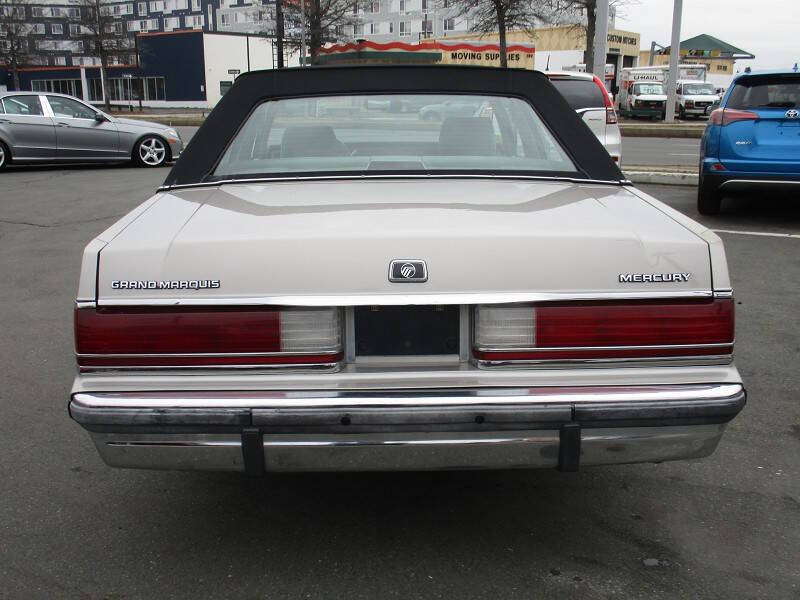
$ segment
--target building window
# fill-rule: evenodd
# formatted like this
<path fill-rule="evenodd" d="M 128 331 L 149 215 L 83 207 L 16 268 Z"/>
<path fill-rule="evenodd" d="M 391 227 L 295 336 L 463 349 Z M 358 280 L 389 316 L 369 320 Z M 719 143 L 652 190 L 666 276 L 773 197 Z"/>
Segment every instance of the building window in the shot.
<path fill-rule="evenodd" d="M 37 23 L 32 26 L 31 33 L 36 34 L 45 34 L 45 25 L 41 23 Z"/>
<path fill-rule="evenodd" d="M 422 0 L 421 6 L 422 10 L 423 11 L 427 12 L 429 8 L 429 1 L 427 0 Z"/>
<path fill-rule="evenodd" d="M 230 15 L 228 14 L 222 13 L 220 16 L 220 23 L 222 27 L 229 27 L 230 25 Z"/>
<path fill-rule="evenodd" d="M 139 99 L 138 88 L 138 80 L 132 77 L 127 78 L 109 78 L 107 91 L 110 100 L 117 101 L 133 101 Z M 165 77 L 144 77 L 142 79 L 143 101 L 165 101 Z M 99 78 L 88 79 L 89 89 L 89 99 L 93 102 L 99 102 L 103 101 L 102 83 Z"/>
<path fill-rule="evenodd" d="M 165 18 L 164 23 L 164 30 L 169 31 L 180 28 L 180 17 L 168 17 L 170 18 Z"/>
<path fill-rule="evenodd" d="M 70 95 L 76 97 L 82 97 L 82 88 L 80 79 L 69 79 L 51 80 L 43 79 L 41 80 L 35 80 L 31 81 L 32 91 L 47 93 L 60 93 Z M 64 57 L 56 57 L 56 64 L 64 66 L 65 62 L 59 62 L 59 59 L 64 59 Z"/>
<path fill-rule="evenodd" d="M 187 18 L 187 27 L 190 27 L 194 29 L 202 29 L 204 22 L 204 15 L 193 15 Z"/>
<path fill-rule="evenodd" d="M 195 11 L 201 11 L 201 4 L 200 0 L 192 0 L 192 10 Z"/>
<path fill-rule="evenodd" d="M 399 37 L 406 37 L 411 35 L 411 23 L 407 21 L 400 21 L 399 26 Z"/>
<path fill-rule="evenodd" d="M 78 8 L 67 8 L 67 16 L 70 18 L 80 18 L 80 9 Z"/>
<path fill-rule="evenodd" d="M 150 12 L 164 12 L 164 4 L 163 0 L 157 0 L 149 2 L 149 8 Z"/>
<path fill-rule="evenodd" d="M 354 34 L 354 36 L 363 36 L 364 34 L 364 24 L 362 23 L 358 23 L 353 26 Z"/>
<path fill-rule="evenodd" d="M 433 21 L 431 20 L 426 19 L 422 21 L 422 33 L 426 35 L 432 35 L 433 33 Z"/>
<path fill-rule="evenodd" d="M 77 24 L 71 24 L 69 25 L 70 35 L 75 36 L 80 36 L 81 34 L 81 25 Z"/>
<path fill-rule="evenodd" d="M 63 25 L 61 24 L 51 24 L 51 34 L 56 35 L 62 35 L 63 33 Z"/>
<path fill-rule="evenodd" d="M 138 14 L 141 16 L 146 16 L 148 13 L 148 8 L 147 2 L 139 2 L 137 7 L 138 9 Z"/>
<path fill-rule="evenodd" d="M 66 57 L 64 56 L 56 56 L 55 59 L 55 65 L 62 66 L 66 66 Z"/>
<path fill-rule="evenodd" d="M 399 0 L 399 11 L 401 15 L 406 14 L 408 10 L 408 0 Z"/>
<path fill-rule="evenodd" d="M 367 24 L 366 25 L 366 33 L 372 35 L 378 33 L 377 28 L 375 23 L 369 23 Z"/>
<path fill-rule="evenodd" d="M 395 33 L 394 32 L 394 22 L 392 21 L 391 20 L 388 24 L 388 32 L 391 34 Z"/>
<path fill-rule="evenodd" d="M 454 31 L 455 29 L 455 20 L 454 18 L 450 18 L 448 19 L 444 19 L 443 22 L 443 29 L 445 32 L 450 31 Z"/>
<path fill-rule="evenodd" d="M 367 12 L 375 14 L 380 12 L 380 2 L 376 1 L 369 3 Z"/>

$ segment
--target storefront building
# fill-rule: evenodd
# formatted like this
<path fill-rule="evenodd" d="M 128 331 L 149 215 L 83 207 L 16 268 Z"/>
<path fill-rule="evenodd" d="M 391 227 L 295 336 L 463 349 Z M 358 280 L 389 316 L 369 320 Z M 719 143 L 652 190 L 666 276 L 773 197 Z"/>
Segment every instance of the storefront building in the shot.
<path fill-rule="evenodd" d="M 316 61 L 319 65 L 346 64 L 427 64 L 500 67 L 500 44 L 485 41 L 469 40 L 455 40 L 449 39 L 423 40 L 418 43 L 393 42 L 383 43 L 368 41 L 332 45 L 321 49 Z M 507 47 L 508 67 L 533 69 L 535 60 L 535 46 L 530 43 L 509 43 Z"/>
<path fill-rule="evenodd" d="M 108 95 L 113 105 L 123 107 L 138 107 L 140 94 L 143 106 L 163 107 L 212 108 L 232 85 L 237 75 L 250 71 L 273 68 L 273 42 L 271 38 L 242 34 L 207 33 L 200 31 L 138 34 L 139 64 L 115 65 L 107 68 Z M 98 66 L 69 66 L 65 67 L 32 67 L 19 70 L 22 90 L 64 93 L 98 104 L 103 102 L 103 84 Z M 10 86 L 10 73 L 0 68 L 0 85 Z M 299 66 L 299 56 L 295 54 L 289 57 L 289 66 Z"/>
<path fill-rule="evenodd" d="M 702 64 L 707 66 L 707 79 L 717 87 L 727 89 L 738 70 L 736 60 L 751 60 L 755 58 L 753 54 L 732 45 L 708 34 L 702 34 L 681 42 L 680 47 L 680 64 Z M 656 66 L 669 64 L 670 47 L 652 53 L 648 50 L 640 50 L 640 66 L 652 65 Z"/>

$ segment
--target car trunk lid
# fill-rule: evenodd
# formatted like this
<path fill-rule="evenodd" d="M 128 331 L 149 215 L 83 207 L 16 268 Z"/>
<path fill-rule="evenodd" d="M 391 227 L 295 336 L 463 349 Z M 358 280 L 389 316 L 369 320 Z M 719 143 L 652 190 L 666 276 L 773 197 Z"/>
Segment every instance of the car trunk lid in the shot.
<path fill-rule="evenodd" d="M 312 181 L 228 185 L 166 193 L 103 249 L 99 258 L 98 297 L 101 304 L 257 302 L 284 304 L 463 304 L 490 301 L 520 301 L 554 297 L 598 297 L 630 293 L 657 294 L 708 292 L 712 288 L 708 245 L 694 233 L 620 186 L 516 180 L 424 179 Z M 391 260 L 414 259 L 427 261 L 428 279 L 423 283 L 391 283 L 387 274 Z"/>

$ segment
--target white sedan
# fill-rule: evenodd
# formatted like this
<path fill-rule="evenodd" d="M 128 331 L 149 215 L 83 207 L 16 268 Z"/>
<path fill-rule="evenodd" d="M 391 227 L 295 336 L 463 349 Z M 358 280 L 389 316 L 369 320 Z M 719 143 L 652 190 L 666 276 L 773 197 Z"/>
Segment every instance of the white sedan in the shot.
<path fill-rule="evenodd" d="M 408 66 L 286 70 L 243 74 L 208 118 L 156 194 L 87 245 L 75 307 L 77 372 L 69 401 L 70 415 L 90 433 L 104 461 L 116 467 L 235 470 L 257 475 L 266 471 L 442 469 L 540 467 L 576 470 L 581 466 L 697 458 L 712 454 L 726 426 L 745 405 L 745 390 L 733 361 L 734 304 L 722 243 L 715 234 L 630 185 L 600 143 L 542 73 L 517 70 Z M 412 114 L 368 110 L 366 99 L 375 94 L 418 106 L 427 94 L 490 105 L 480 116 L 449 116 L 440 121 L 422 121 Z M 354 108 L 319 116 L 314 106 L 325 101 Z"/>

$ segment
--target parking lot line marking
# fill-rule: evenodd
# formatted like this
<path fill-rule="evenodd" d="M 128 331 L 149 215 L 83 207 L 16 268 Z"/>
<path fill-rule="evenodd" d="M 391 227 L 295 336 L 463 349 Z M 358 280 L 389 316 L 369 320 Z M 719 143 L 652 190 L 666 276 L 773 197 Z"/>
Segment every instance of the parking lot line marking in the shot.
<path fill-rule="evenodd" d="M 774 237 L 791 238 L 800 239 L 800 233 L 786 233 L 766 232 L 750 231 L 717 229 L 711 230 L 716 233 L 725 233 L 745 235 L 760 236 Z"/>

